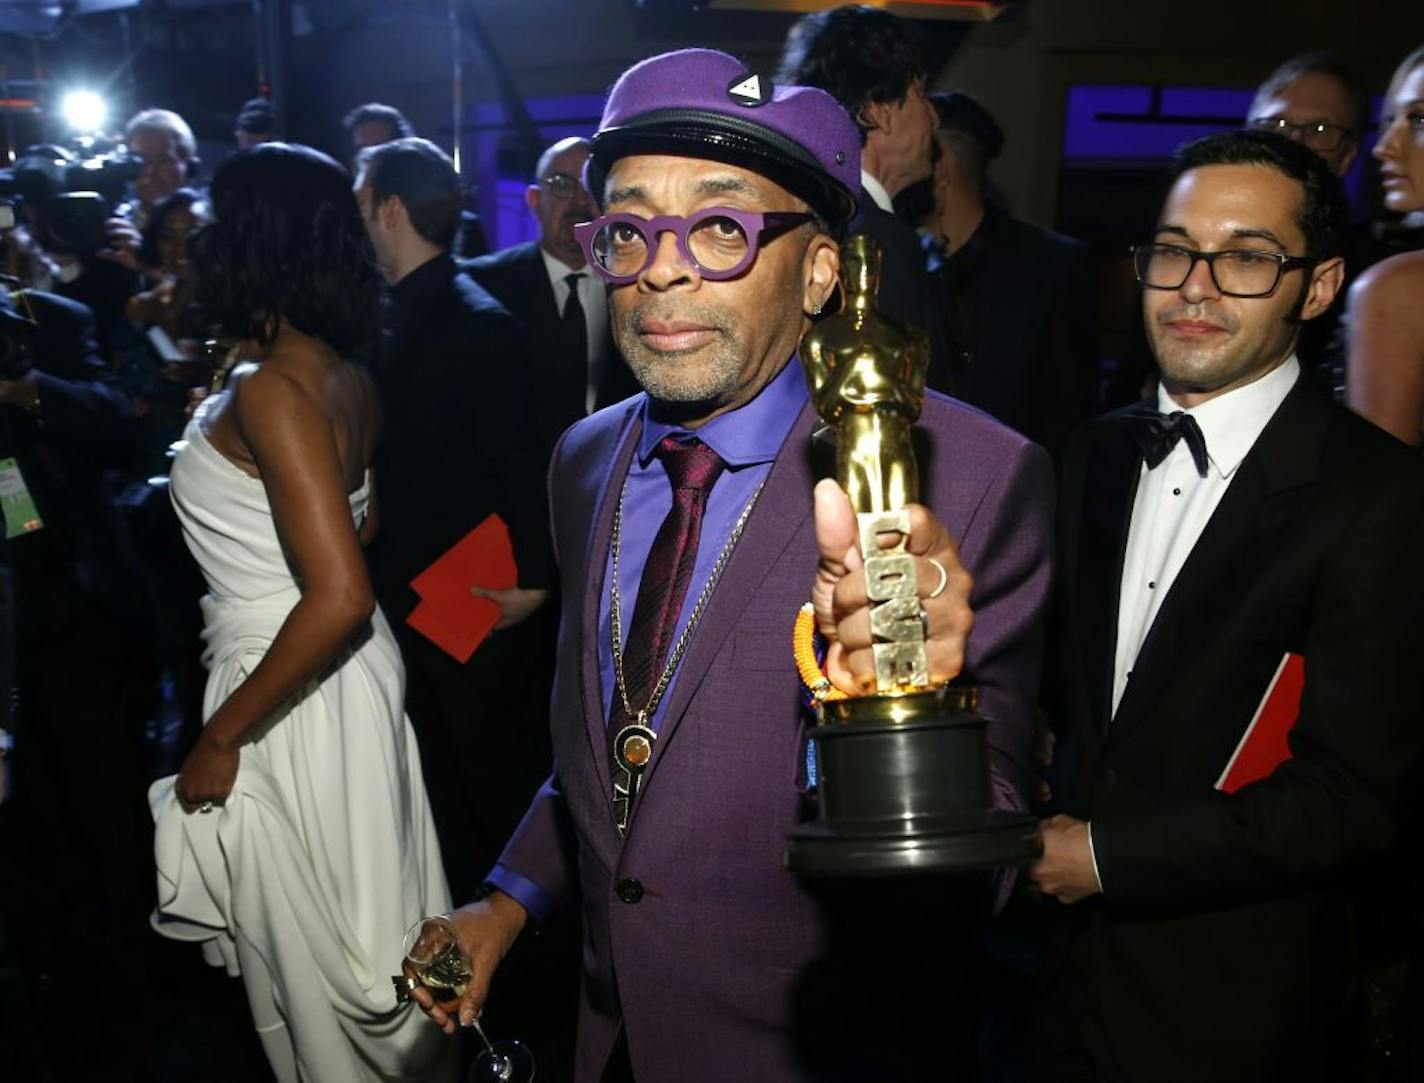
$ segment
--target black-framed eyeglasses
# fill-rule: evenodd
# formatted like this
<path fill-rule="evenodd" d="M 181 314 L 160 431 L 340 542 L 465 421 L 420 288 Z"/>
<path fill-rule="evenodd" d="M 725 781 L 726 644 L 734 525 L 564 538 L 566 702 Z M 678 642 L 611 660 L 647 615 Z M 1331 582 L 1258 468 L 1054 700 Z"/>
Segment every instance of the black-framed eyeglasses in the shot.
<path fill-rule="evenodd" d="M 584 187 L 580 178 L 566 172 L 558 171 L 549 174 L 539 180 L 541 188 L 558 197 L 567 198 L 584 191 Z"/>
<path fill-rule="evenodd" d="M 1333 152 L 1352 136 L 1350 128 L 1322 121 L 1299 123 L 1292 122 L 1283 116 L 1262 116 L 1249 119 L 1250 126 L 1260 130 L 1273 131 L 1294 139 L 1318 152 Z"/>
<path fill-rule="evenodd" d="M 1285 272 L 1295 269 L 1311 267 L 1319 263 L 1318 259 L 1250 249 L 1231 249 L 1206 252 L 1174 244 L 1153 243 L 1132 246 L 1136 276 L 1142 286 L 1154 289 L 1176 290 L 1186 283 L 1199 260 L 1207 263 L 1214 285 L 1222 295 L 1237 297 L 1261 297 L 1273 294 Z"/>
<path fill-rule="evenodd" d="M 680 254 L 704 279 L 719 281 L 737 277 L 752 265 L 762 244 L 816 217 L 808 212 L 756 212 L 724 207 L 711 207 L 689 216 L 666 215 L 648 218 L 629 213 L 609 214 L 575 226 L 574 233 L 593 272 L 614 285 L 629 285 L 645 272 L 656 257 L 658 236 L 670 232 L 675 236 Z"/>

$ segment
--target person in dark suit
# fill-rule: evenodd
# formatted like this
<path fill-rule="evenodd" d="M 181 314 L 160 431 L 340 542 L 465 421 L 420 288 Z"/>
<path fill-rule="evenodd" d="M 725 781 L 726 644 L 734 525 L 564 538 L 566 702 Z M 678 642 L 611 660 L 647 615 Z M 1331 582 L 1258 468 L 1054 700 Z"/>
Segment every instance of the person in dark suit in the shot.
<path fill-rule="evenodd" d="M 789 84 L 819 87 L 833 95 L 854 121 L 862 137 L 861 182 L 863 197 L 847 232 L 870 234 L 880 243 L 883 253 L 880 305 L 885 314 L 928 331 L 931 339 L 932 372 L 947 367 L 947 345 L 917 235 L 910 224 L 895 213 L 894 200 L 904 191 L 931 176 L 935 144 L 936 113 L 925 92 L 930 72 L 928 56 L 913 24 L 877 8 L 863 5 L 840 7 L 803 16 L 789 31 L 780 62 L 778 79 Z"/>
<path fill-rule="evenodd" d="M 150 628 L 137 565 L 108 490 L 107 477 L 126 452 L 134 426 L 132 404 L 97 351 L 94 315 L 80 304 L 52 294 L 26 291 L 3 300 L 0 335 L 6 359 L 0 378 L 0 479 L 6 498 L 0 560 L 13 582 L 16 627 L 14 797 L 0 817 L 0 862 L 6 869 L 0 900 L 19 942 L 22 966 L 44 1043 L 60 1057 L 55 1065 L 77 1069 L 84 1053 L 63 1047 L 75 986 L 92 981 L 92 960 L 103 957 L 125 974 L 126 987 L 141 1001 L 153 978 L 147 919 L 155 894 L 151 827 L 145 795 L 149 779 L 144 729 L 156 706 L 158 682 Z M 145 1065 L 150 1032 L 142 1012 L 120 1021 L 95 1020 L 95 1033 L 109 1065 Z"/>
<path fill-rule="evenodd" d="M 796 350 L 837 283 L 839 245 L 858 181 L 858 132 L 832 97 L 814 88 L 780 86 L 760 100 L 757 77 L 729 55 L 699 48 L 654 57 L 631 68 L 612 89 L 588 167 L 589 186 L 608 212 L 589 227 L 588 253 L 610 285 L 614 334 L 647 393 L 596 413 L 567 432 L 556 452 L 549 485 L 564 604 L 552 718 L 557 767 L 487 879 L 490 896 L 454 914 L 477 975 L 458 1010 L 466 1025 L 485 1000 L 487 977 L 518 932 L 564 904 L 579 906 L 585 926 L 576 1080 L 683 1080 L 930 1079 L 896 1070 L 900 1035 L 931 1046 L 942 1071 L 962 1016 L 946 1020 L 947 995 L 906 1007 L 898 996 L 850 1009 L 856 1025 L 824 1007 L 801 1015 L 831 928 L 814 892 L 782 865 L 787 833 L 807 819 L 805 716 L 790 640 L 798 610 L 815 596 L 832 680 L 850 690 L 873 674 L 870 645 L 850 504 L 833 480 L 818 481 L 810 436 L 818 421 Z M 934 590 L 934 566 L 918 557 L 932 680 L 969 670 L 982 688 L 991 725 L 996 805 L 1021 808 L 1048 577 L 1051 470 L 1042 450 L 981 414 L 930 392 L 924 404 L 926 507 L 916 509 L 909 550 L 945 563 L 947 590 Z M 946 904 L 930 926 L 887 926 L 861 913 L 863 935 L 916 948 L 895 951 L 892 969 L 925 957 L 942 963 L 919 975 L 946 992 L 963 978 L 930 942 L 956 925 Z M 652 754 L 632 798 L 611 747 L 637 717 L 646 723 Z M 803 216 L 797 228 L 742 233 L 724 212 Z M 886 978 L 883 967 L 835 987 L 834 999 Z M 647 261 L 620 278 L 609 263 L 631 249 Z M 455 1022 L 419 987 L 412 994 L 451 1032 Z M 666 231 L 656 247 L 636 241 L 639 219 Z M 808 1021 L 841 1045 L 797 1043 Z M 850 1076 L 835 1054 L 848 1046 L 866 1071 Z M 747 261 L 741 275 L 722 276 L 729 247 Z"/>
<path fill-rule="evenodd" d="M 1093 412 L 1096 354 L 1093 318 L 1096 300 L 1087 247 L 1080 241 L 1019 221 L 988 199 L 988 165 L 1002 150 L 1003 134 L 993 116 L 968 94 L 949 92 L 930 95 L 939 116 L 936 137 L 940 150 L 933 174 L 934 212 L 925 223 L 924 249 L 937 293 L 937 307 L 944 322 L 948 365 L 930 374 L 929 385 L 979 407 L 1059 456 L 1071 432 Z"/>
<path fill-rule="evenodd" d="M 427 782 L 452 890 L 470 891 L 548 766 L 539 689 L 547 663 L 535 649 L 553 576 L 539 450 L 533 435 L 533 395 L 524 345 L 512 318 L 487 292 L 459 273 L 448 249 L 458 219 L 459 181 L 447 156 L 430 142 L 411 136 L 368 149 L 360 157 L 357 192 L 381 269 L 392 284 L 389 328 L 374 371 L 384 410 L 383 432 L 373 470 L 379 494 L 381 529 L 369 556 L 377 598 L 397 632 L 408 671 L 408 708 L 421 746 Z M 463 666 L 404 624 L 419 599 L 408 583 L 491 514 L 499 514 L 509 527 L 518 571 L 518 587 L 489 593 L 502 609 L 502 627 Z"/>
<path fill-rule="evenodd" d="M 1066 453 L 1060 511 L 1061 589 L 1051 702 L 1060 728 L 1058 796 L 1066 812 L 1042 822 L 1043 856 L 1030 872 L 1039 889 L 1063 903 L 1041 1016 L 1039 1079 L 1226 1083 L 1361 1079 L 1354 1061 L 1359 1017 L 1351 896 L 1369 863 L 1402 838 L 1415 805 L 1424 734 L 1419 725 L 1418 675 L 1424 664 L 1418 609 L 1424 590 L 1424 462 L 1335 403 L 1303 372 L 1294 352 L 1301 324 L 1328 309 L 1341 283 L 1344 212 L 1339 185 L 1319 156 L 1278 134 L 1246 130 L 1207 137 L 1181 149 L 1153 242 L 1134 249 L 1148 334 L 1163 377 L 1157 398 L 1087 424 Z M 1303 659 L 1304 684 L 1288 746 L 1248 777 L 1226 772 L 1268 691 L 1293 655 Z"/>
<path fill-rule="evenodd" d="M 554 664 L 557 613 L 548 600 L 555 583 L 545 492 L 545 466 L 535 427 L 535 396 L 526 340 L 515 321 L 489 293 L 460 272 L 448 249 L 458 224 L 459 182 L 449 158 L 430 142 L 412 136 L 363 151 L 356 191 L 380 265 L 392 285 L 388 329 L 374 372 L 385 417 L 373 467 L 381 526 L 369 553 L 374 592 L 394 629 L 406 667 L 406 707 L 421 750 L 422 768 L 453 899 L 472 895 L 550 767 L 549 700 Z M 501 606 L 501 624 L 463 665 L 404 623 L 419 600 L 409 582 L 492 513 L 508 525 L 519 575 L 515 589 L 480 592 Z M 554 1075 L 570 1053 L 575 997 L 568 962 L 576 956 L 576 927 L 564 926 L 526 944 L 505 974 L 490 1026 L 537 1041 Z"/>
<path fill-rule="evenodd" d="M 517 245 L 463 264 L 467 273 L 503 303 L 518 321 L 528 340 L 536 398 L 538 432 L 547 457 L 566 428 L 595 410 L 636 393 L 640 389 L 613 343 L 603 283 L 587 268 L 584 255 L 573 234 L 575 224 L 593 219 L 597 211 L 583 184 L 583 168 L 589 154 L 589 141 L 571 137 L 551 145 L 541 156 L 534 181 L 526 188 L 526 202 L 539 223 L 539 241 Z"/>

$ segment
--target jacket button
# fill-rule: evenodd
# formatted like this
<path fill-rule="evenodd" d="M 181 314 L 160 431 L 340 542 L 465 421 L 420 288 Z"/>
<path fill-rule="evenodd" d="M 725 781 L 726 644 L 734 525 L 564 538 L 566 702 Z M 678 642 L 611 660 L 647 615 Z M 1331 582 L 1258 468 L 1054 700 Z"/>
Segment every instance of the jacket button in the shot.
<path fill-rule="evenodd" d="M 1104 787 L 1111 788 L 1116 785 L 1118 778 L 1117 772 L 1112 768 L 1107 768 L 1102 775 L 1102 780 Z"/>
<path fill-rule="evenodd" d="M 638 879 L 627 878 L 619 881 L 616 887 L 616 893 L 619 899 L 626 904 L 632 905 L 637 903 L 642 899 L 644 892 L 644 887 Z"/>

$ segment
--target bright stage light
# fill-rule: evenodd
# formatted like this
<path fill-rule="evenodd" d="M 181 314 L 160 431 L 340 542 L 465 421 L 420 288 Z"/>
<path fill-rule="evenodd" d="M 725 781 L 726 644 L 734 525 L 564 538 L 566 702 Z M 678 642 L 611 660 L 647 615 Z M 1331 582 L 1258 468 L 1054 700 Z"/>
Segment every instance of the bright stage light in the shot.
<path fill-rule="evenodd" d="M 90 133 L 98 131 L 107 119 L 107 107 L 103 99 L 95 92 L 86 90 L 76 90 L 65 95 L 61 103 L 61 111 L 66 120 L 77 132 Z"/>

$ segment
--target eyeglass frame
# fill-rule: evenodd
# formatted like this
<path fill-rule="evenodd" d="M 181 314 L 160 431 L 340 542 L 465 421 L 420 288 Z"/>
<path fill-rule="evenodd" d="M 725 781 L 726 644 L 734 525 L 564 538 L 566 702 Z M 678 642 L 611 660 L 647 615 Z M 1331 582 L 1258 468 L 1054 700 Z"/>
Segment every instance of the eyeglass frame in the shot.
<path fill-rule="evenodd" d="M 1143 289 L 1180 290 L 1192 276 L 1198 261 L 1206 262 L 1211 280 L 1218 292 L 1224 296 L 1243 298 L 1271 297 L 1277 290 L 1285 274 L 1292 270 L 1316 266 L 1324 261 L 1318 257 L 1301 257 L 1255 249 L 1225 249 L 1209 252 L 1163 242 L 1148 242 L 1130 246 L 1129 250 L 1133 257 L 1135 277 Z M 1217 278 L 1214 260 L 1226 255 L 1237 255 L 1243 253 L 1275 261 L 1277 265 L 1276 277 L 1269 289 L 1255 293 L 1243 293 L 1225 289 Z M 1138 265 L 1139 253 L 1153 249 L 1171 249 L 1191 258 L 1188 268 L 1180 281 L 1175 286 L 1156 285 L 1146 282 L 1144 271 Z"/>
<path fill-rule="evenodd" d="M 581 179 L 576 175 L 560 170 L 551 173 L 539 179 L 538 187 L 559 198 L 572 198 L 582 191 L 587 192 Z M 563 190 L 565 182 L 570 186 Z"/>
<path fill-rule="evenodd" d="M 1339 149 L 1344 143 L 1357 141 L 1357 136 L 1351 127 L 1323 121 L 1300 123 L 1291 122 L 1283 115 L 1274 116 L 1264 115 L 1248 119 L 1248 125 L 1253 129 L 1265 131 L 1275 131 L 1290 138 L 1292 133 L 1299 133 L 1303 144 L 1323 153 L 1329 153 Z M 1328 146 L 1313 146 L 1304 139 L 1312 130 L 1323 135 L 1327 129 L 1339 133 L 1335 141 Z"/>
<path fill-rule="evenodd" d="M 816 218 L 815 212 L 777 211 L 752 211 L 727 207 L 709 207 L 690 215 L 661 215 L 650 218 L 626 212 L 599 216 L 592 221 L 575 225 L 574 234 L 584 253 L 588 267 L 601 278 L 615 286 L 629 285 L 638 280 L 656 260 L 661 234 L 674 233 L 680 255 L 706 281 L 724 281 L 739 277 L 753 264 L 763 244 L 763 234 L 776 229 L 776 236 Z M 742 260 L 729 270 L 706 269 L 690 251 L 687 239 L 693 225 L 718 217 L 729 218 L 739 225 L 748 238 L 748 250 Z M 633 225 L 643 234 L 647 243 L 647 258 L 637 272 L 629 275 L 617 275 L 598 262 L 592 244 L 602 230 L 618 223 Z"/>

